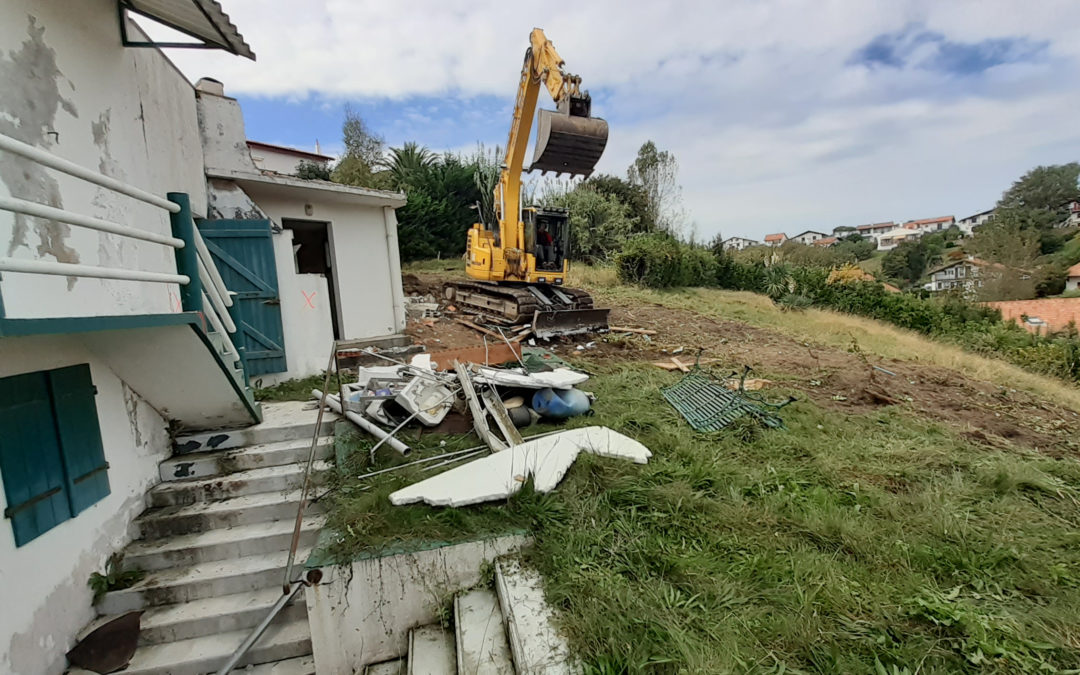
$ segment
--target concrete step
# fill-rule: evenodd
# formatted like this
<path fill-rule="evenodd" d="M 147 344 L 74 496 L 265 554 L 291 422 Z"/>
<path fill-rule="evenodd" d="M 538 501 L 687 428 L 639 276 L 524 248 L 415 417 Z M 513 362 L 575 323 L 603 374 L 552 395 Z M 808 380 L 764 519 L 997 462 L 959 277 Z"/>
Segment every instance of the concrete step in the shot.
<path fill-rule="evenodd" d="M 174 442 L 174 450 L 176 454 L 229 449 L 282 441 L 311 438 L 315 428 L 318 412 L 313 402 L 268 402 L 262 404 L 263 422 L 246 428 L 197 433 L 178 437 Z M 329 435 L 333 433 L 334 422 L 339 418 L 329 410 L 324 412 L 320 435 Z"/>
<path fill-rule="evenodd" d="M 174 481 L 158 484 L 147 493 L 148 506 L 152 507 L 193 504 L 269 492 L 285 493 L 302 487 L 306 466 L 293 464 L 281 466 L 272 466 L 235 472 L 225 476 L 182 481 Z M 324 460 L 316 460 L 312 472 L 317 475 L 331 469 L 330 463 Z"/>
<path fill-rule="evenodd" d="M 141 618 L 140 644 L 145 645 L 167 643 L 253 628 L 262 620 L 281 595 L 281 587 L 273 586 L 262 590 L 221 596 L 181 603 L 147 608 Z M 303 620 L 307 616 L 303 590 L 279 615 L 275 621 Z"/>
<path fill-rule="evenodd" d="M 259 493 L 223 500 L 154 508 L 143 513 L 134 523 L 138 532 L 138 538 L 155 539 L 216 529 L 294 519 L 302 492 L 298 489 L 284 493 L 278 492 Z M 308 503 L 304 514 L 321 514 L 321 503 Z"/>
<path fill-rule="evenodd" d="M 388 661 L 367 666 L 364 671 L 364 675 L 405 675 L 406 667 L 406 659 L 395 659 L 397 660 Z"/>
<path fill-rule="evenodd" d="M 504 558 L 496 561 L 495 574 L 495 583 L 502 613 L 506 622 L 508 640 L 517 672 L 524 674 L 545 673 L 581 673 L 580 665 L 573 661 L 566 640 L 556 629 L 554 612 L 544 599 L 542 579 L 536 571 L 523 566 L 517 558 Z"/>
<path fill-rule="evenodd" d="M 128 667 L 123 671 L 125 675 L 198 675 L 215 672 L 249 634 L 251 630 L 241 630 L 163 644 L 145 646 L 137 649 Z M 311 655 L 311 638 L 306 618 L 297 620 L 274 622 L 243 659 L 241 665 L 266 663 Z M 244 672 L 241 667 L 237 672 Z"/>
<path fill-rule="evenodd" d="M 158 465 L 162 481 L 171 481 L 224 475 L 238 471 L 268 466 L 276 466 L 306 462 L 310 452 L 311 437 L 255 445 L 231 450 L 188 453 L 171 457 Z M 325 459 L 333 454 L 333 436 L 323 436 L 317 440 L 316 459 Z"/>
<path fill-rule="evenodd" d="M 277 553 L 204 563 L 152 572 L 131 588 L 107 592 L 98 605 L 99 614 L 117 614 L 146 607 L 166 605 L 225 595 L 250 592 L 278 586 L 282 583 L 288 552 L 282 551 Z M 302 548 L 297 551 L 293 574 L 294 578 L 301 575 L 309 549 Z"/>
<path fill-rule="evenodd" d="M 504 626 L 502 613 L 495 593 L 488 589 L 476 589 L 456 596 L 454 604 L 454 616 L 458 673 L 472 675 L 515 675 L 512 657 Z"/>
<path fill-rule="evenodd" d="M 125 564 L 131 567 L 151 571 L 241 557 L 278 552 L 289 548 L 295 525 L 295 517 L 274 522 L 240 526 L 153 540 L 135 541 L 125 549 Z M 322 515 L 305 515 L 301 523 L 300 546 L 308 547 L 314 544 L 325 519 Z"/>
<path fill-rule="evenodd" d="M 410 633 L 407 669 L 407 675 L 455 675 L 457 671 L 453 634 L 439 625 L 434 624 L 413 629 Z"/>
<path fill-rule="evenodd" d="M 255 666 L 250 666 L 240 671 L 240 675 L 316 675 L 315 665 L 313 656 L 302 656 L 275 662 L 267 663 Z"/>

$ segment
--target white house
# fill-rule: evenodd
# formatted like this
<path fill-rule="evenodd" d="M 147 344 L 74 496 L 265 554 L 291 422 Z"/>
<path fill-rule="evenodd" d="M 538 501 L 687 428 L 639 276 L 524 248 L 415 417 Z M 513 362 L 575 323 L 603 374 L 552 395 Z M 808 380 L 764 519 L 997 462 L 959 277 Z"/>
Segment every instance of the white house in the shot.
<path fill-rule="evenodd" d="M 731 237 L 721 242 L 722 250 L 729 250 L 740 251 L 748 247 L 760 245 L 760 242 L 751 239 L 740 237 Z"/>
<path fill-rule="evenodd" d="M 294 148 L 251 140 L 246 140 L 253 163 L 259 170 L 287 175 L 296 175 L 298 163 L 309 162 L 328 169 L 334 158 L 317 152 L 310 152 Z M 209 78 L 204 78 L 205 83 L 217 82 Z"/>
<path fill-rule="evenodd" d="M 780 246 L 788 239 L 785 233 L 768 234 L 764 238 L 764 244 L 768 246 Z"/>
<path fill-rule="evenodd" d="M 942 265 L 934 269 L 929 273 L 930 281 L 927 286 L 928 290 L 935 292 L 960 289 L 966 291 L 972 291 L 983 286 L 983 280 L 979 278 L 982 269 L 989 264 L 977 258 L 970 257 L 965 259 L 952 262 Z"/>
<path fill-rule="evenodd" d="M 896 223 L 890 221 L 873 224 L 860 225 L 856 227 L 856 232 L 865 237 L 871 238 L 875 238 L 896 228 Z"/>
<path fill-rule="evenodd" d="M 197 90 L 126 16 L 129 10 L 165 20 L 202 45 L 253 58 L 253 53 L 216 1 L 190 0 L 46 2 L 39 0 L 8 0 L 0 8 L 0 220 L 0 390 L 0 508 L 0 579 L 5 587 L 0 622 L 0 673 L 57 675 L 66 669 L 65 653 L 95 614 L 87 579 L 132 538 L 133 522 L 146 507 L 145 492 L 162 480 L 159 465 L 172 453 L 171 433 L 251 425 L 263 416 L 248 381 L 322 370 L 335 328 L 343 338 L 386 338 L 404 326 L 394 211 L 405 196 L 298 179 L 260 170 L 250 155 L 236 102 L 210 90 Z M 324 268 L 313 261 L 322 245 Z"/>
<path fill-rule="evenodd" d="M 1065 291 L 1075 291 L 1080 290 L 1080 263 L 1072 266 L 1066 271 L 1066 284 Z"/>
<path fill-rule="evenodd" d="M 813 243 L 818 240 L 828 238 L 828 234 L 816 231 L 805 231 L 790 238 L 793 241 L 808 245 Z"/>
<path fill-rule="evenodd" d="M 923 235 L 924 231 L 914 228 L 904 227 L 896 227 L 881 234 L 877 235 L 877 250 L 890 250 L 894 248 L 904 241 L 917 238 Z"/>
<path fill-rule="evenodd" d="M 994 219 L 995 209 L 991 209 L 977 213 L 957 221 L 958 226 L 965 236 L 969 236 L 973 233 L 974 229 Z"/>
<path fill-rule="evenodd" d="M 1076 227 L 1080 226 L 1080 201 L 1072 201 L 1067 205 L 1068 215 L 1066 219 L 1060 223 L 1057 227 L 1061 228 L 1072 227 Z"/>
<path fill-rule="evenodd" d="M 957 223 L 954 216 L 940 217 L 908 221 L 904 223 L 904 228 L 916 229 L 924 233 L 943 231 L 948 229 Z"/>

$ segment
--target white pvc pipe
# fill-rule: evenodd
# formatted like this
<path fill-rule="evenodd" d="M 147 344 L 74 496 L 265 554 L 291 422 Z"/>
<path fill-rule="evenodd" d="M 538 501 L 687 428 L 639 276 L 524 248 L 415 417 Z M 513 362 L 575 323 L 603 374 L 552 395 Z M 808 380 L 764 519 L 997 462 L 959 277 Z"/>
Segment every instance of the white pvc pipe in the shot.
<path fill-rule="evenodd" d="M 87 265 L 36 260 L 24 260 L 9 258 L 0 258 L 0 271 L 35 274 L 140 281 L 186 285 L 190 282 L 190 278 L 186 275 L 102 267 Z"/>
<path fill-rule="evenodd" d="M 327 405 L 338 414 L 342 414 L 352 422 L 381 441 L 385 439 L 386 444 L 404 456 L 411 453 L 411 448 L 396 438 L 391 436 L 384 430 L 360 415 L 352 411 L 347 411 L 343 413 L 339 397 L 329 394 L 326 398 Z M 312 390 L 312 397 L 322 400 L 322 392 L 318 390 Z"/>
<path fill-rule="evenodd" d="M 225 348 L 235 361 L 240 360 L 240 356 L 237 350 L 228 335 L 217 312 L 210 306 L 204 291 L 203 295 L 204 313 L 209 320 L 213 328 L 221 337 Z"/>
<path fill-rule="evenodd" d="M 209 272 L 214 284 L 222 298 L 226 307 L 230 307 L 234 304 L 231 295 L 225 284 L 197 227 L 193 229 L 196 248 L 200 258 Z"/>
<path fill-rule="evenodd" d="M 61 222 L 87 228 L 169 246 L 177 249 L 185 247 L 185 242 L 181 239 L 81 214 L 16 198 L 0 196 L 0 209 Z"/>
<path fill-rule="evenodd" d="M 391 207 L 383 207 L 384 215 L 384 224 L 389 265 L 392 307 L 396 332 L 404 332 L 407 320 L 403 299 L 402 278 L 399 247 L 397 233 L 397 225 L 395 209 Z"/>
<path fill-rule="evenodd" d="M 230 333 L 235 333 L 237 329 L 222 300 L 216 287 L 209 278 L 209 274 L 202 260 L 197 256 L 197 261 L 200 280 L 201 278 L 204 290 L 204 295 L 209 297 L 204 299 L 204 306 L 212 307 L 219 316 L 224 325 L 225 329 Z"/>
<path fill-rule="evenodd" d="M 180 212 L 180 206 L 164 198 L 81 166 L 75 163 L 52 154 L 45 150 L 25 143 L 0 133 L 0 149 L 19 155 L 43 165 L 103 187 L 153 205 L 173 213 Z"/>

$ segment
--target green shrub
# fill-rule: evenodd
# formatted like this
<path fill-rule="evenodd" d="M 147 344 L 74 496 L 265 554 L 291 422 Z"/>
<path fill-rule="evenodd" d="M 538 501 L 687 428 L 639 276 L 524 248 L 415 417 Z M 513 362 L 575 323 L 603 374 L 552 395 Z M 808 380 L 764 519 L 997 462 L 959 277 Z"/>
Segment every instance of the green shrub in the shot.
<path fill-rule="evenodd" d="M 688 286 L 715 286 L 718 264 L 716 258 L 706 249 L 683 244 L 667 234 L 649 234 L 632 237 L 616 257 L 615 262 L 619 279 L 625 283 L 637 284 L 652 288 L 664 288 Z"/>

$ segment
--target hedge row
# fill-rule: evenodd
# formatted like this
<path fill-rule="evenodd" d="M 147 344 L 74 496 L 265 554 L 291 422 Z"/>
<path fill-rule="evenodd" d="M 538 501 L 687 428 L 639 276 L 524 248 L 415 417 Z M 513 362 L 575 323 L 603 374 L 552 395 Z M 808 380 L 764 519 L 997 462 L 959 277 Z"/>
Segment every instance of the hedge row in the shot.
<path fill-rule="evenodd" d="M 784 264 L 740 263 L 727 254 L 684 244 L 664 235 L 651 235 L 631 240 L 616 259 L 619 278 L 624 282 L 659 288 L 690 286 L 708 286 L 766 294 L 782 306 L 793 308 L 816 306 L 880 320 L 907 329 L 955 343 L 971 351 L 1002 357 L 1028 370 L 1080 383 L 1080 339 L 1074 329 L 1055 335 L 1043 336 L 1030 334 L 1012 322 L 1004 322 L 997 310 L 955 298 L 924 298 L 914 294 L 889 292 L 878 282 L 833 278 L 830 283 L 830 270 L 810 267 L 790 267 Z"/>

